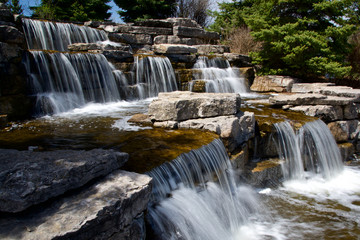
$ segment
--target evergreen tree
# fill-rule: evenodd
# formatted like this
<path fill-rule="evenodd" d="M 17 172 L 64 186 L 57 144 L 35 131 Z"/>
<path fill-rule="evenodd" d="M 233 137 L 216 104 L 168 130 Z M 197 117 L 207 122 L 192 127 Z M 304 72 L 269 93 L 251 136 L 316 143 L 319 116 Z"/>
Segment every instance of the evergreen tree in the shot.
<path fill-rule="evenodd" d="M 110 2 L 110 0 L 48 0 L 42 0 L 41 6 L 30 8 L 34 10 L 33 17 L 37 17 L 46 19 L 57 20 L 85 21 L 92 20 L 106 20 L 112 15 L 108 11 L 111 7 L 106 4 Z"/>
<path fill-rule="evenodd" d="M 351 68 L 345 60 L 350 50 L 349 37 L 355 30 L 355 26 L 349 23 L 346 17 L 351 1 L 343 0 L 334 1 L 320 0 L 269 0 L 271 1 L 258 0 L 255 5 L 245 10 L 245 22 L 252 30 L 252 34 L 257 41 L 263 42 L 263 50 L 252 54 L 253 62 L 262 66 L 261 72 L 265 74 L 274 74 L 291 75 L 303 78 L 309 78 L 325 76 L 330 77 L 342 77 L 350 73 Z"/>
<path fill-rule="evenodd" d="M 174 15 L 176 8 L 176 0 L 119 0 L 113 0 L 123 10 L 118 12 L 119 14 L 125 22 L 133 22 L 137 20 L 148 19 L 161 19 L 169 17 Z"/>
<path fill-rule="evenodd" d="M 11 3 L 11 4 L 10 8 L 13 14 L 22 14 L 23 12 L 22 6 L 19 4 L 19 0 L 12 0 Z"/>

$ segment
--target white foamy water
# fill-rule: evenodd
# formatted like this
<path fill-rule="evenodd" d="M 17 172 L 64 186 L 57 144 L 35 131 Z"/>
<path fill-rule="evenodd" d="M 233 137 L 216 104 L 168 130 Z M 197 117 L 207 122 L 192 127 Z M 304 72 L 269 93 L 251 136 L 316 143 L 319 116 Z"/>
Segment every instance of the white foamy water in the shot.
<path fill-rule="evenodd" d="M 132 123 L 129 123 L 128 120 L 132 117 L 128 116 L 130 117 L 125 117 L 122 119 L 116 120 L 114 124 L 113 123 L 112 128 L 125 131 L 136 131 L 148 129 L 152 129 L 152 127 L 144 127 L 136 125 Z"/>

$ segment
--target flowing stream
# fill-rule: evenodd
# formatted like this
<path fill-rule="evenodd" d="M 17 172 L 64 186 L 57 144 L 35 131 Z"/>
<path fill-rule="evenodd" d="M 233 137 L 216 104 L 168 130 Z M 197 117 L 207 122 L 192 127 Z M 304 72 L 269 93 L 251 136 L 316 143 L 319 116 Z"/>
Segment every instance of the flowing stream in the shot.
<path fill-rule="evenodd" d="M 176 145 L 187 146 L 181 149 L 182 154 L 170 163 L 149 165 L 149 160 L 158 161 L 146 155 L 141 163 L 148 174 L 154 178 L 153 192 L 147 216 L 153 231 L 148 234 L 148 239 L 200 239 L 204 240 L 277 239 L 360 239 L 360 166 L 343 166 L 339 150 L 326 125 L 321 120 L 306 124 L 296 132 L 288 122 L 276 124 L 279 155 L 284 162 L 282 166 L 285 180 L 281 187 L 273 189 L 254 189 L 238 182 L 222 142 L 211 137 L 203 143 L 205 137 L 199 131 L 186 136 L 186 131 L 161 130 L 161 137 L 168 136 L 157 145 L 163 151 L 167 148 L 172 149 Z M 141 147 L 153 154 L 155 138 L 159 139 L 158 131 L 146 126 L 135 126 L 126 122 L 132 114 L 146 112 L 151 97 L 156 97 L 159 92 L 177 90 L 175 75 L 170 62 L 167 58 L 147 55 L 135 56 L 134 67 L 130 78 L 112 66 L 102 54 L 86 54 L 66 52 L 68 44 L 79 42 L 94 42 L 108 40 L 104 32 L 73 24 L 55 23 L 24 19 L 23 23 L 29 49 L 37 49 L 29 52 L 26 62 L 31 94 L 35 98 L 37 113 L 43 117 L 1 133 L 0 142 L 4 147 L 23 146 L 30 149 L 43 145 L 53 149 L 67 147 L 82 149 L 101 147 L 130 150 Z M 200 57 L 194 68 L 200 70 L 194 78 L 205 81 L 208 92 L 234 92 L 246 94 L 248 90 L 237 69 L 231 68 L 228 62 L 219 58 Z M 190 151 L 187 145 L 200 145 L 199 149 Z M 164 148 L 164 142 L 172 142 L 173 146 Z M 129 132 L 139 131 L 133 134 L 129 138 Z M 134 144 L 126 147 L 131 140 Z M 55 50 L 60 52 L 46 51 L 41 50 Z M 145 134 L 150 140 L 144 140 Z"/>

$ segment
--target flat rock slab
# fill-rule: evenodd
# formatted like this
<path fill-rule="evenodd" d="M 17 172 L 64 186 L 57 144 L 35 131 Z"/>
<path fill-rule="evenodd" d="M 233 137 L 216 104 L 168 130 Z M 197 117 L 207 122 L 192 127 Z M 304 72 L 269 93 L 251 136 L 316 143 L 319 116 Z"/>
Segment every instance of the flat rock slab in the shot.
<path fill-rule="evenodd" d="M 197 48 L 195 47 L 182 44 L 155 44 L 157 45 L 153 45 L 153 50 L 155 53 L 164 54 L 188 54 L 197 53 Z"/>
<path fill-rule="evenodd" d="M 20 212 L 33 205 L 38 204 L 52 198 L 62 194 L 69 190 L 77 188 L 82 186 L 95 178 L 106 175 L 121 167 L 128 160 L 128 154 L 108 150 L 96 149 L 88 151 L 61 150 L 49 152 L 38 152 L 1 149 L 0 152 L 0 211 L 5 212 Z"/>
<path fill-rule="evenodd" d="M 263 92 L 290 92 L 291 89 L 293 85 L 297 80 L 293 78 L 285 76 L 271 75 L 268 75 L 264 76 L 256 76 L 251 88 L 252 91 Z"/>
<path fill-rule="evenodd" d="M 0 239 L 25 239 L 29 240 L 62 239 L 108 239 L 122 231 L 133 223 L 133 219 L 140 215 L 145 209 L 149 200 L 151 189 L 151 177 L 144 175 L 122 171 L 116 171 L 108 176 L 100 182 L 84 190 L 77 194 L 57 201 L 49 206 L 38 211 L 19 216 L 0 218 Z"/>
<path fill-rule="evenodd" d="M 231 115 L 235 115 L 240 111 L 241 99 L 239 94 L 233 93 L 198 93 L 175 91 L 177 92 L 164 93 L 160 93 L 157 99 L 150 103 L 148 113 L 154 121 L 182 121 L 192 119 L 213 117 Z"/>
<path fill-rule="evenodd" d="M 275 105 L 335 105 L 337 106 L 340 105 L 342 106 L 354 103 L 356 99 L 347 97 L 329 96 L 321 94 L 314 93 L 304 94 L 299 93 L 297 94 L 281 94 L 274 96 L 270 97 L 269 100 L 270 104 Z"/>

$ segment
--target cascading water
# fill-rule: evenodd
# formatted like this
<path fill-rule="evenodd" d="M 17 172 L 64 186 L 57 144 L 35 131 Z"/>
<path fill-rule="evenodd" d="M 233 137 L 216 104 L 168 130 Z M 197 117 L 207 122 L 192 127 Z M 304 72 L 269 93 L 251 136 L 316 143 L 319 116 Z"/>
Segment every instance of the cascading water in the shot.
<path fill-rule="evenodd" d="M 257 200 L 253 191 L 249 188 L 242 186 L 236 186 L 229 159 L 224 146 L 220 140 L 214 140 L 212 143 L 201 148 L 182 155 L 176 159 L 169 163 L 164 164 L 148 173 L 153 179 L 153 191 L 148 213 L 149 220 L 156 234 L 158 239 L 205 239 L 209 240 L 228 239 L 239 239 L 241 225 L 248 223 L 251 215 L 258 212 Z"/>
<path fill-rule="evenodd" d="M 283 171 L 285 179 L 302 179 L 305 175 L 305 170 L 317 174 L 321 174 L 324 178 L 329 179 L 339 173 L 343 168 L 343 166 L 339 149 L 330 131 L 324 122 L 320 120 L 306 123 L 299 131 L 296 135 L 289 122 L 278 123 L 274 125 L 277 130 L 278 136 L 278 145 L 279 155 L 283 160 L 284 158 Z"/>
<path fill-rule="evenodd" d="M 193 75 L 196 80 L 201 80 L 205 81 L 205 88 L 206 92 L 227 93 L 233 93 L 231 92 L 240 93 L 247 93 L 248 89 L 245 83 L 245 79 L 241 75 L 238 69 L 232 68 L 227 60 L 219 57 L 213 58 L 209 58 L 201 55 L 198 59 L 193 68 L 200 71 L 195 71 Z M 191 91 L 193 87 L 194 81 L 192 81 L 189 86 Z"/>
<path fill-rule="evenodd" d="M 126 81 L 118 81 L 121 76 L 114 74 L 115 69 L 106 59 L 102 54 L 81 54 L 59 53 L 52 53 L 48 54 L 40 51 L 30 51 L 31 56 L 27 61 L 29 77 L 29 82 L 31 89 L 31 94 L 36 96 L 36 104 L 37 112 L 47 114 L 64 112 L 84 105 L 89 102 L 99 102 L 101 103 L 121 100 L 120 88 L 127 86 L 121 86 Z"/>
<path fill-rule="evenodd" d="M 175 74 L 169 59 L 165 57 L 141 56 L 135 56 L 134 70 L 136 77 L 135 82 L 138 95 L 140 99 L 152 97 L 156 97 L 159 92 L 169 92 L 178 90 L 177 86 Z"/>
<path fill-rule="evenodd" d="M 108 40 L 106 33 L 89 27 L 66 23 L 57 23 L 46 21 L 42 21 L 23 18 L 23 27 L 28 46 L 28 49 L 39 50 L 48 50 L 67 51 L 69 45 L 75 43 L 89 43 Z"/>

